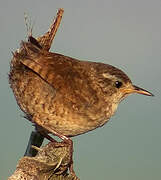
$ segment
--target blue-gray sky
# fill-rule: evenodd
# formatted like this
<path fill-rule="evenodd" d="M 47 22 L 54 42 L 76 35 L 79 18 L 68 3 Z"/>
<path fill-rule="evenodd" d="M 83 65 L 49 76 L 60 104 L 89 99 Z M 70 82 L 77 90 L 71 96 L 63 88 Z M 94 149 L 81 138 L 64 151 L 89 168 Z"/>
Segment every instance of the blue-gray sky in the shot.
<path fill-rule="evenodd" d="M 158 180 L 161 178 L 161 87 L 161 1 L 159 0 L 95 0 L 78 1 L 74 0 L 16 0 L 12 1 L 6 0 L 0 2 L 0 52 L 1 56 L 0 61 L 0 115 L 1 113 L 0 138 L 1 145 L 0 152 L 0 179 L 5 180 L 15 169 L 18 159 L 23 156 L 32 127 L 30 122 L 23 118 L 23 113 L 19 110 L 8 83 L 7 74 L 9 70 L 9 63 L 12 57 L 11 51 L 15 51 L 19 46 L 21 40 L 25 40 L 27 36 L 26 28 L 24 22 L 24 12 L 28 13 L 34 23 L 33 35 L 37 36 L 43 34 L 48 28 L 53 18 L 56 14 L 57 9 L 61 7 L 65 10 L 62 22 L 51 50 L 57 52 L 80 59 L 108 63 L 120 68 L 126 72 L 135 84 L 144 88 L 154 93 L 156 97 L 149 97 L 138 95 L 133 95 L 129 97 L 121 103 L 116 114 L 112 118 L 105 126 L 94 131 L 74 138 L 74 149 L 75 169 L 78 176 L 83 180 L 95 180 L 99 179 L 122 180 L 149 180 L 153 179 Z"/>

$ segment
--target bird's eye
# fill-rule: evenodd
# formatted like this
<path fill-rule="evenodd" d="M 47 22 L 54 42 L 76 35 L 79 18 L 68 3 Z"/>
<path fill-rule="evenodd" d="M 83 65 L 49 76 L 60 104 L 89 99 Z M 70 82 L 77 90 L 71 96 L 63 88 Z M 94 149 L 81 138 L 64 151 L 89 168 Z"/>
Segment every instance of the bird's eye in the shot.
<path fill-rule="evenodd" d="M 120 81 L 116 81 L 115 84 L 116 88 L 120 88 L 122 86 L 122 82 Z"/>

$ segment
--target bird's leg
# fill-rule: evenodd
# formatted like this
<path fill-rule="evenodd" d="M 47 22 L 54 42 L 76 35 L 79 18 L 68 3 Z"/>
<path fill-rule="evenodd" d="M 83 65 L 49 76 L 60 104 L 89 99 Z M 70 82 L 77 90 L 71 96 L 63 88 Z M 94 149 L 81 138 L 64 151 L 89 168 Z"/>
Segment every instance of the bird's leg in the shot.
<path fill-rule="evenodd" d="M 54 143 L 54 142 L 58 142 L 46 133 L 40 132 L 40 134 L 50 141 Z"/>
<path fill-rule="evenodd" d="M 45 132 L 45 130 L 41 127 L 37 125 L 35 126 L 37 131 L 38 133 L 39 131 L 39 135 L 40 134 L 47 139 L 52 142 L 58 142 L 50 136 L 49 136 L 47 132 Z"/>
<path fill-rule="evenodd" d="M 74 171 L 73 166 L 73 141 L 68 137 L 59 133 L 56 131 L 50 126 L 45 122 L 43 122 L 40 120 L 38 120 L 40 119 L 35 117 L 33 118 L 34 124 L 35 122 L 37 126 L 46 130 L 56 136 L 60 138 L 60 140 L 61 138 L 63 142 L 69 145 L 70 151 L 70 163 L 69 170 L 72 175 L 76 177 L 77 177 Z M 48 140 L 49 139 L 51 142 L 55 142 L 55 140 L 45 133 L 45 138 L 46 136 Z"/>

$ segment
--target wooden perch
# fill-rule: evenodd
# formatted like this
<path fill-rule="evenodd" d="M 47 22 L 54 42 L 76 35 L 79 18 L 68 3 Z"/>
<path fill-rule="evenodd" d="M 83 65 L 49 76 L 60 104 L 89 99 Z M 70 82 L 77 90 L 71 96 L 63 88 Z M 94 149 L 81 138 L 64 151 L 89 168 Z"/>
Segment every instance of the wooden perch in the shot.
<path fill-rule="evenodd" d="M 79 179 L 75 176 L 70 174 L 68 174 L 68 168 L 70 164 L 70 148 L 68 144 L 61 142 L 50 142 L 42 148 L 32 147 L 38 150 L 38 154 L 34 157 L 28 157 L 26 156 L 19 160 L 17 167 L 15 171 L 12 176 L 9 177 L 8 180 L 59 180 L 77 180 Z"/>

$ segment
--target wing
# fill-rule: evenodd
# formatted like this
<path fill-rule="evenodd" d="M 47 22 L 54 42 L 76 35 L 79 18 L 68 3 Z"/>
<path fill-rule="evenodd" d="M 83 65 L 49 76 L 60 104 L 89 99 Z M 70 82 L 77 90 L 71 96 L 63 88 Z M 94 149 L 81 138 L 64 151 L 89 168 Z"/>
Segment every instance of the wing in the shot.
<path fill-rule="evenodd" d="M 56 87 L 54 88 L 59 88 L 64 86 L 68 84 L 68 85 L 72 86 L 74 83 L 74 79 L 81 79 L 80 74 L 84 72 L 81 71 L 84 71 L 80 64 L 78 60 L 59 54 L 55 53 L 51 53 L 47 51 L 45 51 L 38 46 L 32 43 L 28 42 L 22 42 L 21 49 L 22 50 L 23 48 L 23 52 L 20 59 L 21 63 L 23 64 L 39 75 L 40 77 L 52 86 Z"/>
<path fill-rule="evenodd" d="M 88 74 L 89 69 L 88 68 L 86 62 L 80 61 L 76 59 L 74 59 L 70 57 L 64 56 L 60 54 L 48 52 L 43 50 L 37 46 L 31 43 L 26 42 L 22 42 L 22 47 L 24 50 L 24 54 L 25 54 L 21 59 L 21 63 L 28 67 L 29 68 L 37 74 L 45 81 L 49 84 L 56 89 L 57 93 L 61 94 L 61 97 L 67 102 L 69 107 L 70 106 L 74 105 L 80 112 L 80 109 L 85 109 L 92 106 L 98 101 L 97 92 L 93 89 L 93 85 L 90 80 Z"/>

